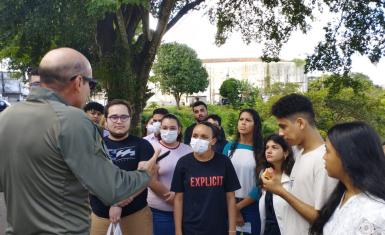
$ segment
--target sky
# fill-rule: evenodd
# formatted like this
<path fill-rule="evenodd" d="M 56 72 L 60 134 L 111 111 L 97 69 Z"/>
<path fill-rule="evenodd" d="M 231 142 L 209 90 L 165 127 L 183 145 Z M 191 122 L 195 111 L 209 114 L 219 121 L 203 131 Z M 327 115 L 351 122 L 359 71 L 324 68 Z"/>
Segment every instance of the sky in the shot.
<path fill-rule="evenodd" d="M 217 47 L 214 42 L 216 29 L 214 25 L 210 24 L 208 17 L 203 11 L 194 11 L 186 15 L 172 28 L 164 35 L 163 42 L 176 42 L 186 44 L 197 52 L 199 58 L 203 59 L 212 58 L 230 58 L 253 57 L 260 57 L 262 53 L 261 45 L 254 43 L 247 45 L 243 42 L 239 33 L 233 33 L 227 42 L 222 47 Z M 304 59 L 313 52 L 316 45 L 323 36 L 323 32 L 322 28 L 327 19 L 321 19 L 312 25 L 312 29 L 309 33 L 305 35 L 299 32 L 295 32 L 290 39 L 284 46 L 281 51 L 280 58 L 286 60 L 291 60 L 295 58 L 299 58 Z M 374 84 L 385 86 L 385 80 L 383 77 L 385 65 L 385 58 L 381 59 L 377 65 L 372 64 L 366 57 L 357 55 L 353 57 L 353 61 L 352 72 L 360 72 L 369 76 Z"/>

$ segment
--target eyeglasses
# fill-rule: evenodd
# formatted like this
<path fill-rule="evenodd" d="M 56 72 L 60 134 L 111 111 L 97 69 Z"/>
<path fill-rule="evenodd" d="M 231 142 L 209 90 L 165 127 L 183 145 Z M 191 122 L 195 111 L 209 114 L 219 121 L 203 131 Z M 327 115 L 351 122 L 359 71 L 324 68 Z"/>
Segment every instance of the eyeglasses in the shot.
<path fill-rule="evenodd" d="M 129 120 L 130 116 L 128 115 L 111 115 L 113 116 L 109 116 L 108 119 L 109 119 L 113 122 L 115 123 L 119 121 L 120 119 L 123 122 L 127 122 Z"/>
<path fill-rule="evenodd" d="M 33 87 L 38 87 L 42 84 L 38 81 L 30 83 L 30 87 L 32 88 Z"/>
<path fill-rule="evenodd" d="M 82 78 L 83 79 L 89 83 L 89 86 L 91 91 L 95 90 L 97 83 L 98 82 L 94 79 L 90 77 L 88 77 L 81 75 L 76 75 L 72 77 L 71 77 L 70 81 L 74 80 L 75 79 L 77 78 L 75 77 L 81 76 Z"/>

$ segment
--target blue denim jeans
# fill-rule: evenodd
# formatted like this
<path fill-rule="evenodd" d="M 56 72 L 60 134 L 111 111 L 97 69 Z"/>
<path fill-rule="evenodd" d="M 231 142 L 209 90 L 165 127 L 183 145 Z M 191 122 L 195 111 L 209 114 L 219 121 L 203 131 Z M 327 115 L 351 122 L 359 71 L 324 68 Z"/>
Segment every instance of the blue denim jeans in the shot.
<path fill-rule="evenodd" d="M 257 200 L 256 202 L 240 210 L 243 217 L 245 223 L 247 222 L 251 223 L 251 234 L 249 233 L 243 233 L 243 235 L 260 235 L 260 219 L 258 202 Z M 242 233 L 238 232 L 237 231 L 237 235 L 239 235 Z M 237 202 L 238 202 L 242 199 L 238 199 L 237 197 Z"/>
<path fill-rule="evenodd" d="M 163 211 L 157 209 L 151 208 L 153 215 L 153 235 L 175 235 L 175 230 L 173 212 Z"/>

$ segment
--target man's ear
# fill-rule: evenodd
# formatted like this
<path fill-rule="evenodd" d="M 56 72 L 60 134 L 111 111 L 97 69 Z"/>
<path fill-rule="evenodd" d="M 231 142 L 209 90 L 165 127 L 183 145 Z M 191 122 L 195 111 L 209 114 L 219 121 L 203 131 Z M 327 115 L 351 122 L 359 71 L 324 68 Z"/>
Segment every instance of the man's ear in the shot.
<path fill-rule="evenodd" d="M 301 130 L 304 130 L 308 124 L 307 120 L 305 118 L 301 117 L 297 117 L 296 122 L 296 123 Z"/>
<path fill-rule="evenodd" d="M 83 81 L 80 76 L 77 76 L 72 82 L 71 80 L 70 86 L 73 91 L 80 92 L 81 86 L 83 84 L 81 84 Z"/>

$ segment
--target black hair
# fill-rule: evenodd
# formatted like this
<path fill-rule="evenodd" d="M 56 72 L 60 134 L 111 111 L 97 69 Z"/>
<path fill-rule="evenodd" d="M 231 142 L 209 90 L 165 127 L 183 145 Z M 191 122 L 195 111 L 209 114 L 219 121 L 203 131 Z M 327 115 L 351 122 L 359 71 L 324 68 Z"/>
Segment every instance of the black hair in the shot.
<path fill-rule="evenodd" d="M 104 110 L 105 119 L 106 118 L 108 118 L 109 110 L 110 107 L 116 105 L 123 105 L 127 107 L 129 115 L 131 115 L 131 106 L 129 102 L 125 100 L 121 99 L 114 99 L 110 101 L 109 101 L 106 106 Z"/>
<path fill-rule="evenodd" d="M 253 137 L 253 147 L 254 157 L 257 165 L 262 154 L 263 148 L 262 126 L 261 119 L 257 111 L 253 109 L 242 109 L 240 113 L 238 118 L 238 122 L 242 113 L 246 112 L 250 114 L 251 114 L 252 117 L 254 122 Z M 240 135 L 239 131 L 237 129 L 236 137 L 234 142 L 231 146 L 230 149 L 230 153 L 229 157 L 231 158 L 233 155 L 239 143 Z"/>
<path fill-rule="evenodd" d="M 280 98 L 272 107 L 271 110 L 272 115 L 278 118 L 289 118 L 295 115 L 302 115 L 313 127 L 315 124 L 315 115 L 312 103 L 308 97 L 299 94 L 293 93 Z"/>
<path fill-rule="evenodd" d="M 327 135 L 328 139 L 340 158 L 344 171 L 350 179 L 354 187 L 355 187 L 365 194 L 385 200 L 385 155 L 381 145 L 380 139 L 377 133 L 367 123 L 355 121 L 346 123 L 337 124 L 330 129 Z M 344 183 L 340 182 L 320 211 L 319 216 L 310 229 L 310 234 L 322 234 L 323 228 L 332 215 L 334 211 L 337 207 L 346 189 Z"/>
<path fill-rule="evenodd" d="M 208 115 L 204 120 L 205 121 L 207 121 L 208 119 L 212 119 L 218 122 L 219 126 L 221 126 L 221 117 L 219 115 L 213 114 Z"/>
<path fill-rule="evenodd" d="M 384 146 L 385 145 L 385 141 L 381 143 L 383 144 L 382 145 Z"/>
<path fill-rule="evenodd" d="M 86 112 L 92 110 L 98 111 L 103 114 L 104 112 L 104 106 L 101 104 L 100 103 L 91 101 L 92 102 L 87 103 L 84 107 L 84 111 Z"/>
<path fill-rule="evenodd" d="M 213 125 L 213 124 L 206 121 L 201 121 L 203 122 L 200 122 L 194 126 L 193 130 L 199 125 L 204 125 L 210 128 L 212 132 L 213 138 L 216 138 L 216 140 L 219 134 L 219 131 L 217 127 Z"/>
<path fill-rule="evenodd" d="M 281 146 L 283 150 L 283 152 L 288 154 L 286 158 L 282 163 L 281 169 L 286 175 L 290 175 L 295 161 L 294 160 L 293 152 L 291 146 L 287 143 L 283 137 L 278 135 L 279 134 L 273 134 L 265 138 L 264 144 L 263 157 L 261 157 L 259 162 L 257 166 L 257 172 L 261 172 L 264 169 L 271 167 L 273 167 L 266 159 L 266 146 L 269 141 L 272 141 L 277 144 Z"/>
<path fill-rule="evenodd" d="M 194 102 L 191 106 L 193 110 L 195 106 L 196 107 L 202 105 L 206 108 L 207 111 L 207 106 L 204 102 L 200 101 L 195 101 L 197 102 Z"/>
<path fill-rule="evenodd" d="M 175 115 L 171 114 L 166 114 L 160 121 L 161 124 L 163 121 L 163 120 L 168 119 L 172 119 L 176 121 L 178 126 L 180 130 L 180 132 L 177 137 L 177 141 L 180 142 L 182 141 L 183 134 L 182 136 L 183 131 L 183 127 L 181 123 L 177 117 Z M 158 139 L 161 140 L 161 136 L 159 134 Z"/>
<path fill-rule="evenodd" d="M 169 114 L 169 111 L 167 109 L 163 108 L 157 108 L 153 110 L 153 115 L 158 114 L 164 115 Z"/>

